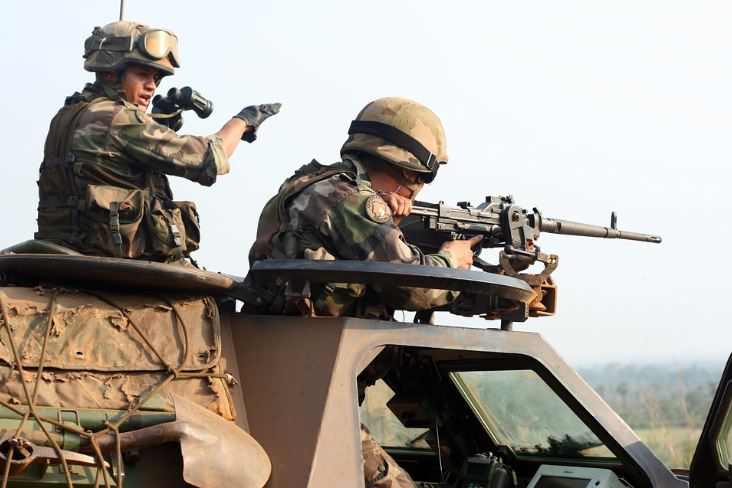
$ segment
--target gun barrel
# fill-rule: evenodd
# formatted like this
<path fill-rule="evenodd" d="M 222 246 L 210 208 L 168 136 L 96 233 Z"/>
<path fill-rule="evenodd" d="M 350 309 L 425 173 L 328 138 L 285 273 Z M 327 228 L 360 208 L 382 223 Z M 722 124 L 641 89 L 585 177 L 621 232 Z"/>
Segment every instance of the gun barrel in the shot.
<path fill-rule="evenodd" d="M 619 229 L 575 222 L 557 219 L 546 218 L 542 218 L 541 221 L 540 231 L 545 232 L 559 234 L 591 237 L 604 238 L 613 238 L 638 241 L 656 243 L 661 243 L 662 239 L 660 236 L 619 230 Z"/>
<path fill-rule="evenodd" d="M 424 217 L 434 217 L 438 216 L 438 210 L 436 206 L 428 206 L 431 204 L 426 204 L 422 202 L 417 201 L 413 206 L 412 210 L 409 215 Z"/>

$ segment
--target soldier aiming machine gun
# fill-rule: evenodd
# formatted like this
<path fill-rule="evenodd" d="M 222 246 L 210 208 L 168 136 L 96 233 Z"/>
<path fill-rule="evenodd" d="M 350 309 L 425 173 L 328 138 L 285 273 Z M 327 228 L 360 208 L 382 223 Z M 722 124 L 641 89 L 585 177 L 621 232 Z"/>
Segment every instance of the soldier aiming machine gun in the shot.
<path fill-rule="evenodd" d="M 468 202 L 459 202 L 456 207 L 446 205 L 442 202 L 435 204 L 416 201 L 410 215 L 400 226 L 408 242 L 428 253 L 436 252 L 446 240 L 465 239 L 478 235 L 484 236 L 474 258 L 474 265 L 484 271 L 516 277 L 526 281 L 534 290 L 537 296 L 536 300 L 523 310 L 517 310 L 509 320 L 523 321 L 529 316 L 553 315 L 556 307 L 556 288 L 550 276 L 558 264 L 558 255 L 543 253 L 536 242 L 542 232 L 589 237 L 622 239 L 658 243 L 662 240 L 660 236 L 624 231 L 617 229 L 617 215 L 612 212 L 610 227 L 587 224 L 545 217 L 535 208 L 530 212 L 516 204 L 513 196 L 486 197 L 486 201 L 475 207 Z M 478 310 L 496 307 L 496 314 L 487 314 L 485 318 L 496 318 L 500 315 L 505 320 L 507 311 L 493 303 L 489 308 L 464 297 L 450 309 L 454 313 L 473 315 Z M 498 265 L 491 264 L 478 257 L 481 248 L 501 248 Z M 527 274 L 518 272 L 538 261 L 544 264 L 544 268 L 539 274 Z"/>

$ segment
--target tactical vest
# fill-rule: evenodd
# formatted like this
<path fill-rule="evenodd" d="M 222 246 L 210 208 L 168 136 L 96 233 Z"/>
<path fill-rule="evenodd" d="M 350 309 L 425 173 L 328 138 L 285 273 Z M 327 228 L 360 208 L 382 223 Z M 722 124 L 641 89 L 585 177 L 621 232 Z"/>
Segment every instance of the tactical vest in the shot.
<path fill-rule="evenodd" d="M 44 149 L 44 159 L 39 172 L 38 231 L 34 238 L 56 242 L 85 254 L 170 261 L 187 255 L 198 248 L 200 233 L 197 213 L 193 202 L 173 202 L 166 176 L 147 169 L 141 179 L 125 179 L 104 172 L 99 165 L 77 156 L 73 151 L 73 140 L 81 117 L 91 105 L 109 99 L 100 95 L 85 96 L 77 93 L 69 98 L 51 122 Z"/>
<path fill-rule="evenodd" d="M 293 280 L 287 281 L 279 280 L 274 283 L 255 283 L 250 274 L 245 280 L 252 294 L 253 302 L 247 304 L 246 311 L 273 314 L 299 314 L 309 316 L 340 316 L 344 315 L 388 320 L 392 318 L 393 310 L 381 302 L 380 298 L 364 285 L 347 283 L 312 284 L 305 281 Z M 263 259 L 338 259 L 323 249 L 309 249 L 305 243 L 317 242 L 321 236 L 307 234 L 315 230 L 300 229 L 296 232 L 288 232 L 289 219 L 287 213 L 287 205 L 292 199 L 312 185 L 337 175 L 354 182 L 359 181 L 361 171 L 358 163 L 346 157 L 344 161 L 326 167 L 314 160 L 298 169 L 280 188 L 278 194 L 268 201 L 261 214 L 255 242 L 250 251 L 250 264 Z"/>
<path fill-rule="evenodd" d="M 357 177 L 356 171 L 347 164 L 343 162 L 328 166 L 323 165 L 313 159 L 310 163 L 304 165 L 282 184 L 277 194 L 267 202 L 260 217 L 256 239 L 250 251 L 250 264 L 256 260 L 263 259 L 303 258 L 304 247 L 297 243 L 283 243 L 279 247 L 284 249 L 284 255 L 275 251 L 274 243 L 279 240 L 287 229 L 288 221 L 286 205 L 294 197 L 310 186 L 338 174 L 347 175 L 355 181 Z"/>

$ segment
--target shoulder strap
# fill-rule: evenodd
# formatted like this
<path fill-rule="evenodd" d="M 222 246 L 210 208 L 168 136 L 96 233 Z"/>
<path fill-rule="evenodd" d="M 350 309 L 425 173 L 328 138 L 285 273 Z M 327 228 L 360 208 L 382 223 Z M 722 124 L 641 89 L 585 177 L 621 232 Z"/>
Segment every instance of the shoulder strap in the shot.
<path fill-rule="evenodd" d="M 356 175 L 350 166 L 341 162 L 328 166 L 323 165 L 314 160 L 300 168 L 289 178 L 281 186 L 277 195 L 272 198 L 265 206 L 260 217 L 256 239 L 250 253 L 250 260 L 258 259 L 271 256 L 272 242 L 276 235 L 284 231 L 287 224 L 287 218 L 286 205 L 289 199 L 314 184 L 338 174 L 349 173 L 353 175 L 355 180 Z"/>
<path fill-rule="evenodd" d="M 309 164 L 302 167 L 289 179 L 281 186 L 278 198 L 278 215 L 279 219 L 278 232 L 282 230 L 286 222 L 286 211 L 285 206 L 288 200 L 293 196 L 301 192 L 310 186 L 316 183 L 327 179 L 335 175 L 343 173 L 352 173 L 356 177 L 355 173 L 345 164 L 341 162 L 328 166 L 322 165 L 313 159 Z M 317 169 L 312 173 L 302 172 L 306 167 L 312 167 Z"/>
<path fill-rule="evenodd" d="M 61 164 L 66 163 L 70 152 L 73 136 L 78 124 L 79 119 L 84 110 L 96 100 L 87 100 L 80 97 L 70 98 L 71 104 L 68 104 L 61 108 L 52 121 L 49 130 L 44 149 L 44 161 L 41 168 L 42 170 L 46 165 Z"/>

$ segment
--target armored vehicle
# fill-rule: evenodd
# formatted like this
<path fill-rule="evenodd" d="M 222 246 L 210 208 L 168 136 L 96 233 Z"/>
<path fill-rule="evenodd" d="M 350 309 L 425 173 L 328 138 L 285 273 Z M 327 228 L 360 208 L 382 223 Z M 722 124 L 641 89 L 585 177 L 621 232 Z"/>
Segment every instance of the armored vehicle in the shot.
<path fill-rule="evenodd" d="M 0 464 L 4 486 L 25 487 L 71 486 L 177 486 L 364 487 L 360 434 L 362 423 L 381 446 L 422 487 L 636 488 L 729 487 L 732 450 L 732 362 L 724 371 L 690 471 L 669 470 L 539 334 L 512 330 L 515 317 L 551 313 L 551 298 L 538 305 L 535 287 L 515 276 L 409 265 L 336 261 L 262 261 L 250 271 L 259 280 L 379 283 L 458 290 L 463 298 L 455 313 L 501 319 L 472 328 L 451 326 L 452 314 L 417 314 L 417 322 L 433 322 L 439 325 L 344 318 L 265 316 L 241 311 L 235 300 L 257 300 L 238 278 L 181 266 L 77 255 L 45 243 L 32 242 L 12 247 L 0 256 L 2 324 L 0 328 Z"/>

